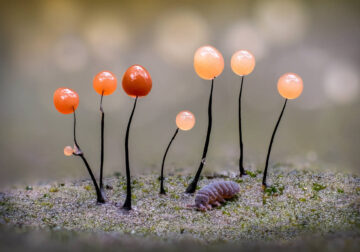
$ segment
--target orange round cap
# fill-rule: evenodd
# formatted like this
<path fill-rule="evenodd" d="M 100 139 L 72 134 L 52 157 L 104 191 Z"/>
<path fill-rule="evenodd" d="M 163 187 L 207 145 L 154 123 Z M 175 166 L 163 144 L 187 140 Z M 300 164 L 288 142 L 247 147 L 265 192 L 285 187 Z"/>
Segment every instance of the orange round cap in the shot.
<path fill-rule="evenodd" d="M 303 90 L 303 81 L 301 77 L 294 73 L 286 73 L 279 78 L 277 86 L 279 92 L 282 97 L 289 99 L 295 99 L 295 98 L 299 97 Z"/>
<path fill-rule="evenodd" d="M 135 96 L 141 97 L 145 96 L 151 91 L 152 87 L 152 81 L 151 77 L 149 73 L 143 66 L 138 65 L 134 65 L 130 67 L 129 67 L 125 73 L 124 73 L 122 81 L 122 86 L 124 90 L 128 95 L 132 97 L 137 97 Z"/>
<path fill-rule="evenodd" d="M 215 48 L 211 46 L 203 46 L 198 49 L 195 53 L 194 58 L 194 68 L 199 77 L 203 78 L 204 79 L 209 80 L 213 79 L 221 74 L 224 68 L 224 60 L 222 54 Z"/>
<path fill-rule="evenodd" d="M 246 50 L 240 50 L 233 54 L 233 55 L 231 59 L 231 67 L 234 73 L 238 75 L 243 76 L 250 74 L 253 70 L 255 66 L 255 58 L 253 54 Z"/>
<path fill-rule="evenodd" d="M 79 103 L 79 97 L 77 93 L 73 90 L 68 88 L 58 88 L 55 92 L 53 98 L 55 107 L 60 113 L 67 114 L 73 113 L 77 108 Z"/>
<path fill-rule="evenodd" d="M 72 147 L 70 146 L 66 146 L 64 149 L 64 154 L 65 156 L 69 156 L 73 155 L 73 151 L 74 152 Z"/>
<path fill-rule="evenodd" d="M 106 71 L 101 71 L 103 72 L 99 72 L 94 78 L 93 83 L 93 87 L 97 93 L 98 93 L 101 95 L 109 95 L 113 93 L 116 89 L 117 85 L 117 80 L 115 76 L 112 72 Z"/>
<path fill-rule="evenodd" d="M 194 127 L 195 123 L 195 116 L 189 111 L 185 110 L 178 113 L 178 114 L 176 117 L 176 124 L 178 128 L 185 131 L 190 130 Z"/>

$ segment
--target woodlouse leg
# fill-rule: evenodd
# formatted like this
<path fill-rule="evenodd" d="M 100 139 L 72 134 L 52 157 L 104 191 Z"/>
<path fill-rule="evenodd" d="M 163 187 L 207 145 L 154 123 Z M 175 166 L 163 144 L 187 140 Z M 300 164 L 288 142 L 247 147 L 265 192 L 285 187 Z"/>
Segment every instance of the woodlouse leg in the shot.
<path fill-rule="evenodd" d="M 219 199 L 218 197 L 218 202 L 223 203 L 225 203 L 226 202 L 224 198 L 220 197 Z"/>
<path fill-rule="evenodd" d="M 200 204 L 198 208 L 198 210 L 205 212 L 207 211 L 207 209 L 204 205 Z"/>
<path fill-rule="evenodd" d="M 209 204 L 205 206 L 207 207 L 206 208 L 209 210 L 213 209 L 211 208 L 213 207 Z"/>
<path fill-rule="evenodd" d="M 216 201 L 211 204 L 214 205 L 216 207 L 220 207 L 221 206 L 220 202 Z"/>

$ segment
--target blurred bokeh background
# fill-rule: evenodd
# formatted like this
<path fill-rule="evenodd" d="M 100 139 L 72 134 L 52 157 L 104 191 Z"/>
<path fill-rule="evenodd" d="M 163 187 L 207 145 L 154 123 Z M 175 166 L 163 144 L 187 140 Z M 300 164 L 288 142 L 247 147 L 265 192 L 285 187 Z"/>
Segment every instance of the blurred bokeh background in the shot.
<path fill-rule="evenodd" d="M 92 79 L 100 70 L 109 70 L 116 74 L 119 80 L 117 92 L 103 100 L 106 114 L 105 171 L 107 176 L 117 172 L 124 174 L 124 140 L 127 121 L 134 101 L 125 95 L 121 87 L 121 76 L 129 66 L 136 63 L 145 66 L 153 77 L 153 88 L 149 96 L 139 101 L 133 122 L 130 142 L 131 168 L 136 174 L 159 170 L 163 153 L 175 129 L 175 115 L 185 109 L 192 111 L 198 120 L 195 128 L 188 132 L 180 132 L 168 155 L 167 169 L 183 169 L 192 173 L 198 167 L 206 134 L 207 120 L 207 107 L 210 83 L 199 78 L 193 70 L 193 54 L 196 49 L 205 44 L 213 45 L 222 52 L 226 62 L 224 72 L 215 82 L 213 110 L 213 131 L 205 170 L 237 169 L 238 155 L 237 102 L 240 80 L 230 69 L 230 56 L 239 49 L 248 49 L 255 55 L 257 62 L 254 72 L 245 79 L 243 102 L 243 126 L 245 150 L 245 162 L 262 169 L 271 133 L 284 101 L 277 92 L 276 81 L 285 72 L 296 72 L 304 79 L 304 92 L 299 98 L 289 103 L 278 133 L 271 157 L 272 163 L 289 160 L 318 160 L 344 171 L 359 172 L 360 116 L 359 104 L 360 80 L 360 1 L 293 1 L 289 0 L 179 1 L 72 1 L 68 0 L 40 1 L 0 1 L 0 137 L 0 182 L 2 186 L 15 182 L 52 179 L 79 178 L 88 176 L 80 159 L 63 156 L 63 146 L 72 145 L 72 116 L 59 114 L 53 106 L 53 92 L 59 87 L 65 86 L 76 90 L 81 97 L 78 111 L 78 140 L 94 170 L 98 173 L 100 151 L 100 127 L 99 96 L 92 87 Z"/>

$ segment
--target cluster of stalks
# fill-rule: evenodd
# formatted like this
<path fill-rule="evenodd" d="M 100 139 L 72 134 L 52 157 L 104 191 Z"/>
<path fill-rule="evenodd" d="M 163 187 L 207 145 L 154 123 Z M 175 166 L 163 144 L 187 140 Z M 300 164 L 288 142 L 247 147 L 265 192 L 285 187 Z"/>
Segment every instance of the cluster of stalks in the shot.
<path fill-rule="evenodd" d="M 56 91 L 54 95 L 54 103 L 59 112 L 66 114 L 73 113 L 74 125 L 73 129 L 74 143 L 74 149 L 71 149 L 70 154 L 81 158 L 85 165 L 94 185 L 97 197 L 97 202 L 101 204 L 107 201 L 103 182 L 104 162 L 105 113 L 103 107 L 103 99 L 105 95 L 111 94 L 116 90 L 117 82 L 115 75 L 108 71 L 104 71 L 96 75 L 93 82 L 93 86 L 96 92 L 100 93 L 101 131 L 100 168 L 99 185 L 77 141 L 76 134 L 76 111 L 79 101 L 77 93 L 71 89 L 65 88 L 61 88 Z M 211 81 L 210 94 L 208 104 L 208 124 L 206 137 L 204 147 L 199 166 L 193 179 L 184 192 L 191 194 L 195 192 L 203 169 L 205 164 L 210 141 L 212 126 L 212 109 L 214 85 L 215 80 L 222 72 L 224 68 L 224 59 L 220 52 L 216 49 L 210 46 L 204 46 L 197 50 L 194 57 L 194 67 L 197 74 L 203 79 Z M 150 91 L 152 87 L 152 81 L 150 75 L 146 69 L 139 65 L 132 65 L 125 73 L 122 80 L 122 86 L 126 94 L 134 100 L 133 106 L 127 126 L 125 137 L 125 160 L 126 182 L 126 199 L 121 209 L 128 210 L 132 209 L 131 199 L 132 194 L 131 189 L 130 161 L 128 145 L 131 125 L 136 107 L 139 98 L 147 95 Z M 255 58 L 248 50 L 240 50 L 233 55 L 231 59 L 231 67 L 234 73 L 241 77 L 238 105 L 239 153 L 239 177 L 247 175 L 244 165 L 244 146 L 243 142 L 241 108 L 244 81 L 244 77 L 252 72 L 255 66 Z M 266 180 L 271 150 L 277 130 L 284 113 L 285 108 L 289 99 L 295 99 L 301 94 L 303 86 L 302 80 L 298 75 L 291 73 L 287 73 L 280 77 L 278 83 L 278 92 L 286 99 L 272 134 L 266 157 L 262 183 L 263 187 L 267 187 Z M 180 130 L 186 131 L 192 129 L 195 123 L 195 116 L 189 111 L 181 111 L 176 118 L 177 127 L 165 151 L 162 161 L 160 179 L 160 194 L 167 194 L 164 185 L 164 168 L 165 160 L 171 145 Z M 69 146 L 63 151 L 67 155 Z"/>

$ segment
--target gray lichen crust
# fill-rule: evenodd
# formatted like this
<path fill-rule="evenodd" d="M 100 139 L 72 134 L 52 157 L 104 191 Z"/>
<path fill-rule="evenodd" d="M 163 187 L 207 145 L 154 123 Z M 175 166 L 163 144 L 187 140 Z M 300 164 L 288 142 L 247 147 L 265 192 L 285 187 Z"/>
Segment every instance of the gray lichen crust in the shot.
<path fill-rule="evenodd" d="M 186 237 L 207 242 L 211 241 L 252 239 L 271 240 L 275 239 L 286 240 L 305 234 L 327 234 L 332 232 L 345 231 L 360 233 L 360 178 L 353 175 L 327 172 L 323 173 L 304 170 L 291 170 L 285 167 L 272 169 L 270 187 L 264 192 L 261 186 L 261 175 L 259 171 L 254 171 L 244 178 L 228 176 L 207 178 L 203 177 L 199 184 L 200 188 L 215 181 L 226 180 L 235 181 L 241 187 L 238 196 L 222 205 L 206 213 L 185 207 L 194 203 L 194 195 L 188 195 L 183 193 L 191 177 L 181 175 L 165 178 L 168 192 L 166 196 L 158 196 L 159 181 L 155 175 L 140 176 L 132 179 L 134 210 L 125 215 L 114 203 L 125 201 L 125 178 L 120 176 L 106 179 L 108 204 L 97 205 L 94 191 L 90 181 L 70 182 L 62 184 L 36 185 L 8 190 L 0 194 L 0 224 L 8 226 L 83 231 L 114 232 L 118 234 L 134 234 L 142 236 L 154 235 L 166 239 L 181 239 Z"/>

